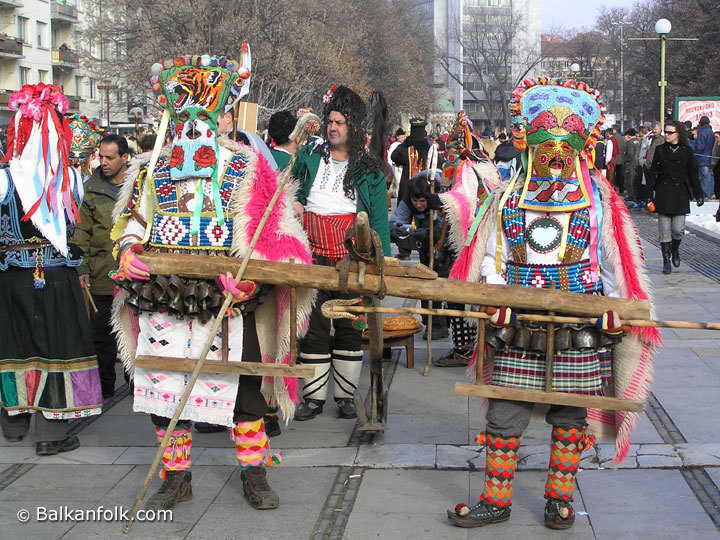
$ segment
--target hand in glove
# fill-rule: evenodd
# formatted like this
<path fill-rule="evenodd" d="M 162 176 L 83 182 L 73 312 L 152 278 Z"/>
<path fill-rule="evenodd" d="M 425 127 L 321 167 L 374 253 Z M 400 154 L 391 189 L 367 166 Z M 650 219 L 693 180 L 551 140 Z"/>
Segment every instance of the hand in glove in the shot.
<path fill-rule="evenodd" d="M 490 325 L 497 328 L 511 326 L 515 324 L 517 319 L 516 314 L 512 312 L 511 307 L 500 307 L 495 310 L 492 314 L 489 320 Z M 487 312 L 491 313 L 490 308 Z"/>
<path fill-rule="evenodd" d="M 118 272 L 118 277 L 122 279 L 142 281 L 146 281 L 150 279 L 149 269 L 148 266 L 137 258 L 137 254 L 145 251 L 143 247 L 140 243 L 135 243 L 124 249 L 119 259 Z"/>
<path fill-rule="evenodd" d="M 233 302 L 244 302 L 252 298 L 257 290 L 257 285 L 254 281 L 248 280 L 242 280 L 237 284 L 231 273 L 228 272 L 224 274 L 220 274 L 216 280 L 216 284 L 222 293 L 226 294 L 230 293 L 233 297 Z"/>
<path fill-rule="evenodd" d="M 620 335 L 624 334 L 624 330 L 622 327 L 622 323 L 618 313 L 612 310 L 608 310 L 602 317 L 598 318 L 596 323 L 599 330 L 610 335 Z"/>

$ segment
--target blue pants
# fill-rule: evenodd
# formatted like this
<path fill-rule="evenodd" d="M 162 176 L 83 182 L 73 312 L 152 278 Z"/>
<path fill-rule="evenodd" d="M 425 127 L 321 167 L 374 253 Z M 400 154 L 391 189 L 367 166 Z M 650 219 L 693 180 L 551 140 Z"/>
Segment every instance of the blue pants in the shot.
<path fill-rule="evenodd" d="M 699 166 L 699 179 L 702 190 L 706 199 L 710 199 L 714 193 L 714 185 L 713 172 L 709 166 Z"/>

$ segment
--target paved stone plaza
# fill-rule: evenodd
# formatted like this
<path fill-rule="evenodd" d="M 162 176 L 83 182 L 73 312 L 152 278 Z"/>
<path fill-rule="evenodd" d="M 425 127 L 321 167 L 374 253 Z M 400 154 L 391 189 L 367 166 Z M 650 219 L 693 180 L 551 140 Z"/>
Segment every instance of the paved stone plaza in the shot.
<path fill-rule="evenodd" d="M 484 456 L 472 442 L 484 425 L 477 399 L 453 395 L 453 383 L 465 380 L 463 368 L 433 368 L 428 378 L 421 375 L 426 362 L 426 343 L 417 335 L 415 369 L 406 369 L 404 353 L 397 349 L 386 367 L 386 381 L 390 382 L 388 430 L 373 440 L 354 431 L 354 421 L 335 419 L 333 403 L 315 420 L 292 424 L 270 443 L 282 452 L 283 465 L 269 469 L 269 481 L 280 495 L 281 507 L 274 511 L 255 511 L 244 501 L 239 471 L 228 434 L 193 434 L 193 499 L 175 509 L 172 522 L 135 523 L 129 536 L 122 535 L 122 522 L 37 522 L 37 508 L 60 509 L 131 508 L 155 451 L 155 433 L 147 415 L 133 414 L 131 400 L 124 385 L 101 417 L 80 421 L 71 428 L 81 438 L 82 448 L 67 454 L 42 458 L 35 456 L 32 437 L 14 445 L 0 439 L 0 540 L 22 538 L 45 539 L 124 538 L 261 539 L 372 538 L 453 539 L 480 538 L 491 534 L 506 538 L 661 539 L 718 537 L 720 521 L 720 419 L 716 404 L 720 391 L 720 331 L 663 330 L 664 347 L 657 354 L 654 389 L 635 432 L 629 456 L 619 469 L 611 468 L 612 444 L 600 444 L 586 453 L 577 480 L 575 527 L 568 531 L 551 531 L 542 525 L 544 502 L 542 497 L 549 451 L 550 427 L 535 419 L 522 442 L 511 520 L 485 529 L 458 529 L 448 524 L 444 511 L 462 501 L 475 501 L 482 489 Z M 719 246 L 706 239 L 692 237 L 682 245 L 692 266 L 684 263 L 669 276 L 663 276 L 653 217 L 641 212 L 633 214 L 644 237 L 645 257 L 653 281 L 658 319 L 720 321 L 720 287 L 713 271 L 720 272 Z M 442 355 L 451 347 L 449 339 L 433 342 L 435 355 Z M 18 521 L 18 512 L 25 508 L 31 515 L 28 523 Z M 400 306 L 404 300 L 390 298 L 383 305 Z M 363 394 L 367 393 L 369 374 L 365 365 Z M 156 478 L 150 491 L 161 484 Z"/>

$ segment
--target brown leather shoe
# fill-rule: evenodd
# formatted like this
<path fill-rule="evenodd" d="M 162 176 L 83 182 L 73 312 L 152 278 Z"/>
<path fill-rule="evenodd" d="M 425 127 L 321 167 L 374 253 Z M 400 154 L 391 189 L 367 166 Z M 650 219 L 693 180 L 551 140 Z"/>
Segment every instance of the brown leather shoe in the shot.
<path fill-rule="evenodd" d="M 279 497 L 269 485 L 267 481 L 265 467 L 260 466 L 258 467 L 249 467 L 241 472 L 241 477 L 243 484 L 243 490 L 246 498 L 253 508 L 263 510 L 277 508 L 279 503 Z"/>
<path fill-rule="evenodd" d="M 184 471 L 165 471 L 165 479 L 158 492 L 149 499 L 146 506 L 146 510 L 167 510 L 172 509 L 180 503 L 192 499 L 192 488 L 191 484 L 192 474 L 188 469 Z"/>

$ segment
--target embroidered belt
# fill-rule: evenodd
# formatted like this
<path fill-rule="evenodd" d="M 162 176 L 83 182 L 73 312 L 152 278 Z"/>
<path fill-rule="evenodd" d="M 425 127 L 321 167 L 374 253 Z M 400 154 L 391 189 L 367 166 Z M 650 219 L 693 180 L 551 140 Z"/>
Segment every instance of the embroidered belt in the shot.
<path fill-rule="evenodd" d="M 150 245 L 157 246 L 195 248 L 228 249 L 232 246 L 233 230 L 233 219 L 226 219 L 221 226 L 217 218 L 204 216 L 200 218 L 198 235 L 191 235 L 191 216 L 184 216 L 161 214 L 154 214 Z"/>
<path fill-rule="evenodd" d="M 577 263 L 550 265 L 535 265 L 507 262 L 508 273 L 507 284 L 512 285 L 518 285 L 527 287 L 550 288 L 550 284 L 553 280 L 557 288 L 563 291 L 581 293 L 591 293 L 602 292 L 602 279 L 599 278 L 597 282 L 593 283 L 591 274 L 590 261 L 586 259 Z"/>

